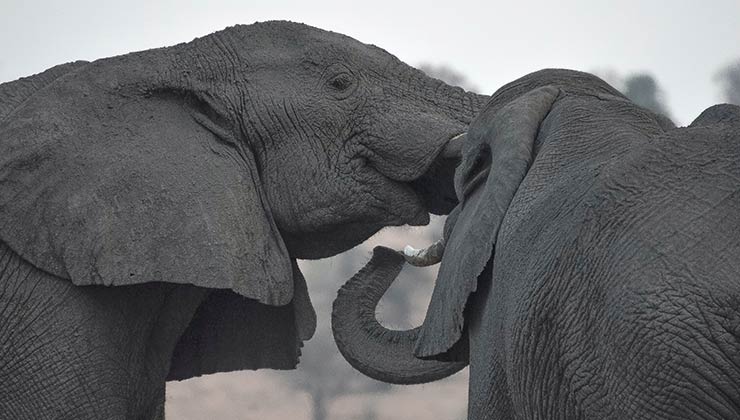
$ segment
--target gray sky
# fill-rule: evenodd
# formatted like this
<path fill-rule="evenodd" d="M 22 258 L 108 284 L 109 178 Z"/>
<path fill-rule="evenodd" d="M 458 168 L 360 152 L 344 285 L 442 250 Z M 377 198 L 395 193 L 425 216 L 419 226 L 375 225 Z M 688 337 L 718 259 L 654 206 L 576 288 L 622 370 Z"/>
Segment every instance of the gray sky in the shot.
<path fill-rule="evenodd" d="M 31 0 L 0 0 L 0 83 L 35 73 L 57 64 L 78 59 L 88 60 L 187 41 L 234 24 L 276 19 L 293 20 L 336 31 L 384 48 L 410 64 L 449 64 L 466 75 L 482 92 L 491 93 L 503 84 L 532 71 L 547 67 L 562 67 L 589 71 L 611 69 L 623 76 L 635 71 L 647 71 L 653 74 L 665 91 L 668 106 L 678 123 L 687 124 L 706 107 L 720 101 L 719 90 L 714 78 L 719 68 L 740 57 L 740 0 L 691 1 L 687 0 L 655 1 L 626 0 L 606 2 L 579 0 L 538 2 L 522 0 L 510 1 L 390 1 L 352 2 L 336 0 L 169 1 L 137 0 L 115 2 L 78 0 L 35 2 Z"/>

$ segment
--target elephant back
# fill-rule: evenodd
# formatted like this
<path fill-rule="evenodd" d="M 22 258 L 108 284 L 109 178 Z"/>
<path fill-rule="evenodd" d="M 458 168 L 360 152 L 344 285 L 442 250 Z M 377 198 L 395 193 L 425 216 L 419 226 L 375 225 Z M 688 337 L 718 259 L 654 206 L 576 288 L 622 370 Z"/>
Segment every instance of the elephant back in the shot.
<path fill-rule="evenodd" d="M 37 92 L 67 74 L 78 70 L 89 63 L 85 61 L 76 61 L 69 63 L 58 65 L 38 74 L 32 76 L 21 78 L 15 81 L 0 84 L 0 121 L 5 119 L 21 104 Z"/>
<path fill-rule="evenodd" d="M 691 123 L 690 127 L 709 126 L 720 124 L 730 124 L 736 126 L 740 126 L 740 106 L 732 104 L 717 104 L 706 109 Z"/>

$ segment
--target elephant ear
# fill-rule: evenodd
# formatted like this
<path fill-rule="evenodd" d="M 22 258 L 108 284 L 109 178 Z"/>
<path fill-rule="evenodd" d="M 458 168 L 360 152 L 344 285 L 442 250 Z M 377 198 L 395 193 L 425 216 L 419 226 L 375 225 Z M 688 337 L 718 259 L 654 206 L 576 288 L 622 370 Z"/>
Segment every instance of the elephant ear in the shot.
<path fill-rule="evenodd" d="M 199 307 L 188 327 L 180 338 L 172 355 L 170 370 L 167 380 L 181 380 L 206 374 L 239 370 L 274 369 L 294 369 L 298 364 L 303 342 L 311 338 L 315 331 L 316 316 L 310 301 L 305 280 L 297 264 L 293 261 L 293 267 L 295 291 L 293 303 L 283 306 L 266 305 L 242 297 L 229 290 L 213 290 Z"/>
<path fill-rule="evenodd" d="M 540 124 L 544 120 L 559 94 L 559 89 L 550 85 L 532 90 L 502 105 L 494 95 L 486 107 L 471 124 L 462 151 L 463 157 L 455 176 L 455 187 L 460 203 L 449 216 L 445 228 L 446 245 L 432 299 L 415 348 L 415 356 L 423 358 L 447 359 L 457 357 L 450 352 L 463 335 L 464 319 L 464 310 L 469 297 L 477 288 L 480 275 L 493 255 L 493 247 L 507 209 L 532 162 L 534 146 Z M 489 277 L 479 281 L 491 281 Z"/>
<path fill-rule="evenodd" d="M 0 121 L 0 239 L 36 267 L 80 285 L 122 286 L 155 281 L 196 285 L 201 287 L 227 289 L 269 305 L 287 305 L 293 297 L 292 265 L 260 185 L 257 163 L 248 149 L 229 135 L 230 129 L 204 101 L 172 91 L 121 92 L 97 75 L 82 71 L 54 82 L 24 101 L 7 120 Z"/>

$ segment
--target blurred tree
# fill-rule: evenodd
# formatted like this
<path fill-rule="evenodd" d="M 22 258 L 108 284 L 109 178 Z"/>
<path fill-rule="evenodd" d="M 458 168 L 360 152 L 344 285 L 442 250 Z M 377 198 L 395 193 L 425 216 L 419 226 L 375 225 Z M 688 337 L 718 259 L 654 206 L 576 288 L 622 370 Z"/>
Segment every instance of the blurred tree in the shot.
<path fill-rule="evenodd" d="M 462 87 L 464 90 L 477 92 L 477 88 L 471 83 L 465 75 L 449 66 L 445 64 L 435 65 L 428 63 L 423 63 L 417 66 L 417 68 L 429 76 L 441 80 L 450 85 Z"/>
<path fill-rule="evenodd" d="M 627 77 L 624 82 L 624 86 L 622 90 L 623 94 L 635 103 L 654 112 L 670 117 L 666 107 L 663 102 L 663 94 L 656 81 L 652 75 L 645 73 L 637 73 Z"/>
<path fill-rule="evenodd" d="M 717 78 L 722 85 L 723 100 L 733 104 L 740 105 L 740 60 L 739 60 L 726 66 L 717 74 Z"/>
<path fill-rule="evenodd" d="M 378 418 L 376 411 L 373 407 L 368 404 L 367 406 L 366 404 L 363 412 L 361 416 L 361 420 L 377 420 Z"/>
<path fill-rule="evenodd" d="M 367 249 L 357 248 L 329 259 L 303 262 L 302 268 L 307 278 L 310 278 L 310 294 L 315 307 L 319 310 L 318 324 L 315 335 L 303 349 L 297 372 L 289 372 L 285 378 L 286 382 L 296 389 L 307 393 L 311 399 L 313 420 L 329 420 L 328 406 L 335 400 L 343 396 L 355 394 L 387 392 L 391 389 L 391 385 L 372 380 L 355 371 L 343 358 L 336 347 L 329 323 L 330 318 L 329 314 L 320 312 L 330 310 L 332 301 L 336 294 L 336 287 L 351 277 L 358 268 L 364 264 L 367 254 Z"/>
<path fill-rule="evenodd" d="M 668 108 L 665 104 L 664 94 L 658 83 L 654 77 L 648 73 L 634 73 L 625 77 L 620 76 L 618 72 L 612 69 L 606 68 L 590 71 L 605 81 L 621 92 L 634 103 L 638 105 L 665 116 L 671 118 Z"/>
<path fill-rule="evenodd" d="M 361 375 L 348 365 L 338 352 L 333 342 L 333 336 L 323 333 L 329 329 L 322 328 L 321 333 L 311 341 L 311 347 L 307 348 L 299 366 L 299 374 L 297 379 L 293 375 L 292 382 L 295 387 L 306 392 L 311 399 L 313 420 L 328 420 L 328 405 L 336 399 L 346 395 L 387 392 L 391 389 L 391 385 L 372 380 Z"/>

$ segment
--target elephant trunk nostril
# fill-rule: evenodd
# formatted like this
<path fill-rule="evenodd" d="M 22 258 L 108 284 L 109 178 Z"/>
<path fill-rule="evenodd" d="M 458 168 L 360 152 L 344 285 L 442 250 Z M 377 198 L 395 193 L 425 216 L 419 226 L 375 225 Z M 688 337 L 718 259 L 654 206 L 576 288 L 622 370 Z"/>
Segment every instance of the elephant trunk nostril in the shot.
<path fill-rule="evenodd" d="M 444 237 L 427 248 L 420 249 L 416 249 L 408 245 L 404 248 L 403 253 L 406 262 L 414 266 L 421 267 L 431 266 L 440 262 L 444 252 L 445 244 Z"/>

